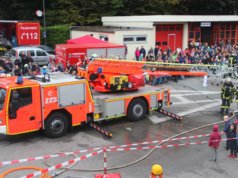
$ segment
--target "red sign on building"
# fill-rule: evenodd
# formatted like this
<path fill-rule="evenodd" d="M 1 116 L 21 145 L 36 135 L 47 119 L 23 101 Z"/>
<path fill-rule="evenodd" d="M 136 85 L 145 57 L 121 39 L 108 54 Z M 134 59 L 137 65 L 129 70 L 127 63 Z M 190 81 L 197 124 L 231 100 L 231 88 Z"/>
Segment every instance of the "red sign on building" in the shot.
<path fill-rule="evenodd" d="M 40 24 L 36 22 L 18 22 L 17 25 L 17 34 L 18 44 L 19 46 L 24 45 L 39 45 L 40 43 Z"/>

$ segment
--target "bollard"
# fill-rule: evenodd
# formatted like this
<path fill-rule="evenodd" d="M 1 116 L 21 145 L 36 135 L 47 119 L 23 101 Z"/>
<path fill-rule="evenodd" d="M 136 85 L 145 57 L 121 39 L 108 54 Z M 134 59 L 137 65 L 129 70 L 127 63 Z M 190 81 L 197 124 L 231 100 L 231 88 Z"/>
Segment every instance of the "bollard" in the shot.
<path fill-rule="evenodd" d="M 154 164 L 151 169 L 151 174 L 150 178 L 162 178 L 163 176 L 163 170 L 162 166 L 158 164 Z"/>
<path fill-rule="evenodd" d="M 105 146 L 103 150 L 104 156 L 104 175 L 108 174 L 107 173 L 107 165 L 106 152 L 107 151 Z"/>
<path fill-rule="evenodd" d="M 103 148 L 104 160 L 104 174 L 99 174 L 95 175 L 95 178 L 121 178 L 121 177 L 120 173 L 115 173 L 107 174 L 107 157 L 106 159 L 107 154 L 106 156 L 107 148 L 105 147 Z"/>

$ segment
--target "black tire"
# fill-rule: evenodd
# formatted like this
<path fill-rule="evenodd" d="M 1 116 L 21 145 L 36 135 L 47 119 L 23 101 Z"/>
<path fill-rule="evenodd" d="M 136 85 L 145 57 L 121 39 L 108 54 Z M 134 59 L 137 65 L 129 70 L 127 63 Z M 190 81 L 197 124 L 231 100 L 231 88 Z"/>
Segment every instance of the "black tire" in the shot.
<path fill-rule="evenodd" d="M 44 134 L 48 137 L 53 138 L 61 137 L 62 136 L 66 133 L 67 133 L 69 126 L 69 121 L 68 121 L 66 116 L 63 114 L 59 112 L 54 112 L 56 113 L 53 113 L 46 119 L 45 124 Z"/>
<path fill-rule="evenodd" d="M 133 99 L 130 103 L 128 107 L 127 116 L 130 121 L 135 122 L 133 121 L 138 121 L 144 119 L 146 115 L 146 112 L 147 106 L 144 100 L 139 98 L 135 98 L 137 99 Z"/>

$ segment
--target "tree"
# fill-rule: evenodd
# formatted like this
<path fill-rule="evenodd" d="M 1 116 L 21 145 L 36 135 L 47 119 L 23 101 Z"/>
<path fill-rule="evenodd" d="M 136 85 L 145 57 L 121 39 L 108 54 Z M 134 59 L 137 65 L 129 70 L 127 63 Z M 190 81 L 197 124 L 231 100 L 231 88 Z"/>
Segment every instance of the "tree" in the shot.
<path fill-rule="evenodd" d="M 124 7 L 123 8 L 119 10 L 118 15 L 155 15 L 172 14 L 173 11 L 175 6 L 179 4 L 180 0 L 137 0 L 135 4 L 135 1 L 127 0 L 123 0 Z"/>
<path fill-rule="evenodd" d="M 47 23 L 49 26 L 54 25 L 70 24 L 73 25 L 79 23 L 81 19 L 80 18 L 79 12 L 80 12 L 79 8 L 76 6 L 75 5 L 75 1 L 67 0 L 50 0 L 46 6 L 46 15 Z"/>
<path fill-rule="evenodd" d="M 238 2 L 235 0 L 195 0 L 197 1 L 191 0 L 182 0 L 179 5 L 181 8 L 179 12 L 177 13 L 182 14 L 201 15 L 235 15 L 237 11 L 238 7 Z"/>
<path fill-rule="evenodd" d="M 123 6 L 123 1 L 121 0 L 83 0 L 79 0 L 78 4 L 77 4 L 80 9 L 80 15 L 82 18 L 81 24 L 85 25 L 94 24 L 100 24 L 101 22 L 101 17 L 104 16 L 112 16 L 117 15 L 118 10 Z"/>
<path fill-rule="evenodd" d="M 237 14 L 238 10 L 238 0 L 135 0 L 137 1 L 131 0 L 45 0 L 46 14 L 46 20 L 47 26 L 67 24 L 74 25 L 97 25 L 101 24 L 101 18 L 102 16 L 147 15 L 163 15 L 170 14 L 177 15 L 175 14 L 184 15 L 230 15 Z M 0 19 L 17 20 L 38 20 L 42 22 L 42 19 L 35 15 L 35 11 L 38 9 L 42 9 L 42 0 L 1 0 L 0 13 Z"/>
<path fill-rule="evenodd" d="M 1 0 L 0 13 L 0 17 L 1 19 L 14 20 L 34 20 L 38 19 L 36 15 L 35 16 L 35 12 L 37 9 L 41 9 L 42 5 L 41 6 L 41 1 L 34 1 L 34 2 L 31 0 Z"/>

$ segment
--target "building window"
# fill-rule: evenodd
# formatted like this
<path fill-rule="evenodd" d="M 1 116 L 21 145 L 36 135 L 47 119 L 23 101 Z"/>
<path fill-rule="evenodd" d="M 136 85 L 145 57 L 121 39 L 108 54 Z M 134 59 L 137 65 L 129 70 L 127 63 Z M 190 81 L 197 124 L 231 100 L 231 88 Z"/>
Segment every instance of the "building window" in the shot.
<path fill-rule="evenodd" d="M 167 44 L 167 41 L 163 41 L 162 44 L 163 45 L 167 46 L 168 42 Z"/>
<path fill-rule="evenodd" d="M 108 35 L 106 35 L 100 34 L 99 37 L 99 39 L 105 41 L 109 41 Z"/>
<path fill-rule="evenodd" d="M 160 46 L 161 44 L 161 42 L 156 42 L 156 45 Z"/>
<path fill-rule="evenodd" d="M 123 38 L 123 42 L 126 43 L 134 43 L 147 42 L 147 35 L 132 35 L 134 36 L 130 35 L 132 36 L 124 36 Z"/>
<path fill-rule="evenodd" d="M 237 43 L 236 34 L 238 34 L 236 27 L 236 24 L 234 23 L 215 23 L 213 29 L 213 43 L 218 43 L 222 41 L 225 43 L 229 42 L 228 41 L 232 43 L 230 44 L 234 44 Z"/>
<path fill-rule="evenodd" d="M 161 29 L 164 31 L 168 31 L 168 27 L 166 26 L 165 26 Z"/>
<path fill-rule="evenodd" d="M 201 42 L 201 31 L 200 24 L 198 23 L 190 23 L 189 26 L 189 43 L 194 42 L 192 43 L 197 42 Z"/>
<path fill-rule="evenodd" d="M 141 41 L 146 42 L 146 36 L 139 36 L 141 37 L 136 37 L 136 41 L 139 42 L 143 42 Z"/>
<path fill-rule="evenodd" d="M 124 37 L 123 40 L 125 42 L 134 42 L 134 37 Z"/>

